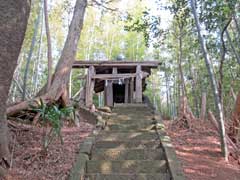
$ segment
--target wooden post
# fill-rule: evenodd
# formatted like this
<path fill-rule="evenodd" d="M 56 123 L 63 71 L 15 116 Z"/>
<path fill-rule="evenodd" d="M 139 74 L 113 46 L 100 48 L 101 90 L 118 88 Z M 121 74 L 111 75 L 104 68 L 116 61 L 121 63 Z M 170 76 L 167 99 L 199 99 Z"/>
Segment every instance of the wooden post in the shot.
<path fill-rule="evenodd" d="M 94 79 L 91 78 L 95 75 L 95 70 L 94 66 L 90 66 L 88 69 L 88 72 L 86 82 L 86 89 L 85 93 L 86 97 L 85 98 L 85 104 L 87 107 L 91 107 L 93 103 L 93 99 L 94 83 L 95 83 Z"/>
<path fill-rule="evenodd" d="M 118 72 L 117 67 L 113 67 L 112 72 L 112 74 L 118 74 Z"/>
<path fill-rule="evenodd" d="M 105 99 L 105 105 L 111 107 L 114 105 L 113 98 L 113 81 L 109 81 L 105 80 L 105 84 L 104 91 L 105 95 L 104 93 Z M 117 67 L 113 67 L 112 72 L 112 74 L 116 74 L 118 73 L 117 71 Z"/>
<path fill-rule="evenodd" d="M 142 103 L 142 78 L 141 69 L 141 65 L 137 65 L 136 72 L 136 103 Z"/>
<path fill-rule="evenodd" d="M 129 81 L 127 78 L 125 81 L 125 96 L 124 103 L 128 103 L 129 101 Z"/>
<path fill-rule="evenodd" d="M 112 81 L 108 81 L 106 79 L 105 83 L 104 90 L 105 105 L 106 106 L 112 107 L 113 105 L 113 85 Z M 107 84 L 106 82 L 107 81 Z"/>
<path fill-rule="evenodd" d="M 130 91 L 129 98 L 130 96 L 129 100 L 130 98 L 130 103 L 133 103 L 133 99 L 134 89 L 134 78 L 131 78 L 130 81 Z"/>
<path fill-rule="evenodd" d="M 86 104 L 85 98 L 86 100 L 86 84 L 84 87 L 79 90 L 79 105 L 81 106 L 85 104 L 86 106 L 85 102 Z"/>

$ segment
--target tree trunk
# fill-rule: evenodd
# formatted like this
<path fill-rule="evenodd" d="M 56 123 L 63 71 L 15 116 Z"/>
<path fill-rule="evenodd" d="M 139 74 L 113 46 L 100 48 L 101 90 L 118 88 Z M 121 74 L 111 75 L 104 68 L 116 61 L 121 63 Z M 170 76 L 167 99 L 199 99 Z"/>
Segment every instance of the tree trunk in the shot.
<path fill-rule="evenodd" d="M 41 27 L 39 41 L 38 51 L 37 56 L 36 65 L 34 70 L 33 81 L 34 86 L 33 91 L 34 96 L 37 92 L 39 77 L 40 61 L 42 57 L 42 50 L 43 34 L 43 17 L 44 11 L 42 11 L 41 18 Z"/>
<path fill-rule="evenodd" d="M 71 100 L 72 96 L 72 70 L 70 73 L 69 84 L 68 88 L 69 90 L 69 97 Z"/>
<path fill-rule="evenodd" d="M 240 41 L 239 43 L 240 39 L 240 27 L 238 23 L 238 21 L 236 17 L 236 14 L 234 14 L 233 17 L 233 21 L 234 21 L 237 33 L 237 37 L 238 41 L 237 39 L 238 45 L 240 45 Z"/>
<path fill-rule="evenodd" d="M 178 59 L 178 68 L 180 76 L 180 83 L 181 91 L 179 103 L 179 119 L 184 120 L 182 119 L 186 119 L 182 117 L 192 117 L 190 118 L 195 119 L 191 110 L 188 103 L 187 92 L 184 78 L 182 66 L 183 54 L 182 40 L 183 36 L 183 23 L 182 25 L 179 21 L 178 27 L 179 29 L 178 42 L 179 40 Z"/>
<path fill-rule="evenodd" d="M 221 56 L 219 70 L 219 88 L 218 86 L 219 90 L 219 97 L 222 105 L 223 107 L 223 91 L 222 89 L 224 77 L 223 68 L 225 60 L 226 50 L 225 42 L 224 39 L 224 35 L 227 30 L 228 27 L 232 20 L 232 18 L 230 18 L 227 22 L 226 24 L 221 31 L 221 37 L 220 35 L 221 43 Z"/>
<path fill-rule="evenodd" d="M 38 101 L 40 97 L 44 102 L 52 101 L 61 101 L 62 105 L 66 105 L 69 103 L 68 92 L 68 86 L 70 74 L 75 57 L 77 49 L 78 43 L 83 25 L 85 11 L 87 4 L 87 0 L 77 0 L 75 6 L 73 16 L 66 41 L 60 58 L 56 67 L 54 75 L 51 77 L 53 77 L 51 86 L 48 91 L 44 94 L 38 97 L 34 99 Z M 28 109 L 29 107 L 29 103 L 31 102 L 24 101 L 23 102 L 8 108 L 7 111 L 8 115 L 12 115 L 24 109 Z M 35 101 L 33 101 L 30 103 L 37 105 Z"/>
<path fill-rule="evenodd" d="M 207 95 L 206 97 L 206 92 L 203 92 L 202 95 L 201 110 L 200 118 L 201 120 L 205 120 L 206 112 L 206 101 Z"/>
<path fill-rule="evenodd" d="M 22 45 L 27 25 L 27 21 L 29 16 L 31 1 L 29 0 L 11 0 L 5 1 L 7 0 L 1 0 L 0 3 L 0 47 L 1 51 L 0 58 L 0 70 L 1 68 L 0 75 L 0 164 L 5 164 L 9 167 L 9 161 L 10 159 L 8 145 L 8 132 L 6 116 L 6 102 L 8 98 L 8 94 L 9 90 L 12 80 L 14 71 L 16 67 L 18 58 Z"/>
<path fill-rule="evenodd" d="M 208 118 L 212 124 L 213 124 L 215 129 L 218 131 L 219 131 L 219 127 L 216 119 L 211 111 L 208 111 Z M 238 147 L 234 143 L 227 134 L 226 137 L 226 138 L 229 145 L 233 147 L 231 148 L 233 148 L 235 152 L 239 151 Z"/>
<path fill-rule="evenodd" d="M 69 78 L 73 63 L 75 60 L 76 53 L 80 35 L 83 25 L 85 11 L 87 4 L 87 0 L 77 0 L 76 3 L 72 20 L 69 30 L 67 38 L 60 58 L 55 71 L 50 90 L 47 92 L 48 96 L 55 100 L 57 100 L 62 96 L 64 104 L 68 104 L 68 100 L 67 93 Z"/>
<path fill-rule="evenodd" d="M 45 22 L 45 26 L 47 39 L 47 43 L 48 51 L 47 49 L 48 65 L 48 76 L 47 85 L 47 89 L 48 91 L 51 85 L 52 75 L 52 51 L 51 38 L 49 26 L 48 16 L 47 1 L 48 0 L 44 0 L 44 12 Z"/>
<path fill-rule="evenodd" d="M 171 109 L 169 105 L 170 104 L 169 101 L 169 88 L 170 90 L 169 86 L 168 75 L 166 71 L 165 70 L 164 76 L 165 74 L 165 79 L 166 89 L 166 93 L 167 107 L 168 115 L 171 114 Z"/>
<path fill-rule="evenodd" d="M 177 111 L 178 107 L 177 103 L 178 105 L 178 98 L 179 100 L 178 96 L 178 92 L 177 79 L 177 74 L 174 75 L 174 80 L 175 84 L 174 82 L 175 85 L 173 87 L 173 98 L 172 98 L 174 103 L 172 104 L 174 105 L 173 112 L 174 117 L 177 116 Z"/>
<path fill-rule="evenodd" d="M 190 58 L 188 62 L 189 66 L 189 71 L 190 75 L 192 78 L 192 84 L 191 82 L 192 88 L 192 93 L 194 101 L 195 108 L 193 109 L 195 109 L 195 113 L 198 118 L 199 116 L 199 106 L 197 92 L 197 81 L 198 81 L 196 73 L 192 68 L 192 61 L 191 63 Z"/>
<path fill-rule="evenodd" d="M 22 100 L 25 100 L 27 84 L 28 77 L 28 73 L 31 59 L 32 59 L 32 56 L 34 49 L 37 36 L 40 22 L 41 13 L 41 9 L 42 7 L 40 6 L 38 11 L 38 15 L 36 20 L 35 21 L 34 29 L 34 33 L 33 35 L 31 44 L 29 52 L 27 59 L 24 75 L 23 82 L 23 87 Z"/>
<path fill-rule="evenodd" d="M 202 35 L 200 25 L 199 20 L 197 16 L 197 13 L 195 5 L 195 0 L 191 0 L 191 5 L 192 11 L 194 18 L 198 34 L 198 38 L 201 46 L 202 51 L 205 61 L 211 83 L 213 93 L 215 101 L 216 111 L 217 109 L 218 120 L 220 132 L 221 141 L 221 145 L 222 153 L 226 161 L 228 158 L 228 150 L 226 140 L 225 128 L 224 124 L 224 120 L 223 111 L 220 99 L 216 81 L 211 63 L 207 49 L 204 39 Z"/>
<path fill-rule="evenodd" d="M 20 85 L 18 80 L 16 80 L 13 76 L 13 81 L 16 85 L 16 86 L 21 94 L 23 93 L 23 89 L 21 85 Z M 25 97 L 26 96 L 25 98 L 27 99 L 30 99 L 30 96 L 28 92 L 26 90 L 25 94 L 26 93 Z"/>
<path fill-rule="evenodd" d="M 230 88 L 230 92 L 235 102 L 237 99 L 237 97 L 232 87 Z"/>
<path fill-rule="evenodd" d="M 232 123 L 229 130 L 230 130 L 229 135 L 233 141 L 237 144 L 239 143 L 240 137 L 240 129 L 239 131 L 240 127 L 240 92 L 239 92 L 236 100 L 235 109 L 232 116 Z"/>
<path fill-rule="evenodd" d="M 179 49 L 178 64 L 179 71 L 181 82 L 181 86 L 182 96 L 186 96 L 186 87 L 185 83 L 184 78 L 182 67 L 182 57 L 183 57 L 182 53 L 183 55 L 182 50 L 182 27 L 183 26 L 179 25 L 179 32 L 180 30 L 178 39 L 179 41 Z"/>
<path fill-rule="evenodd" d="M 236 58 L 239 65 L 240 65 L 240 57 L 234 46 L 229 33 L 227 29 L 226 32 L 227 38 L 230 44 L 230 46 L 232 50 L 232 51 Z"/>

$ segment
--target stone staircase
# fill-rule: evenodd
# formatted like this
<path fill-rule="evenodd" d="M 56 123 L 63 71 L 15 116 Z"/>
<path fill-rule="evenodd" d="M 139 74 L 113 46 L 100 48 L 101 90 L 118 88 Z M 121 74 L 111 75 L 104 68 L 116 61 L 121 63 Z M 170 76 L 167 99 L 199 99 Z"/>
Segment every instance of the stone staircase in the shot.
<path fill-rule="evenodd" d="M 97 135 L 95 142 L 93 146 L 90 158 L 86 163 L 86 172 L 85 179 L 88 180 L 170 180 L 171 178 L 169 168 L 164 151 L 161 145 L 158 133 L 154 129 L 153 112 L 145 105 L 137 106 L 118 106 L 114 109 L 111 117 L 107 122 L 106 128 Z"/>

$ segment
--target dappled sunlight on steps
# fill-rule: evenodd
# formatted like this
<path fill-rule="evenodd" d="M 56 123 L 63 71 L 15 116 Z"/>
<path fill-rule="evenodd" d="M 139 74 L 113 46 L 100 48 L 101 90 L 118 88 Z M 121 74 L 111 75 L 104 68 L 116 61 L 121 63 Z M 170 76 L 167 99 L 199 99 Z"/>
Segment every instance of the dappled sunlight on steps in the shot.
<path fill-rule="evenodd" d="M 96 141 L 89 161 L 88 160 L 86 169 L 87 173 L 85 177 L 86 180 L 157 180 L 171 180 L 165 155 L 161 145 L 159 137 L 154 128 L 154 121 L 153 111 L 144 105 L 138 105 L 136 106 L 119 106 L 114 109 L 111 117 L 107 122 L 106 128 L 96 137 Z"/>

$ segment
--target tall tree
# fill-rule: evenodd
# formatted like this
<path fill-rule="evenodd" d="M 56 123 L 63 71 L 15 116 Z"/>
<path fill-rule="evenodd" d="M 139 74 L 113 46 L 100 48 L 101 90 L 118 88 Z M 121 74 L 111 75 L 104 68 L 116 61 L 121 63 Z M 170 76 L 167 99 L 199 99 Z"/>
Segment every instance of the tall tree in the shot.
<path fill-rule="evenodd" d="M 0 75 L 0 164 L 5 164 L 8 168 L 10 159 L 8 145 L 8 132 L 6 116 L 6 102 L 8 98 L 8 94 L 9 90 L 12 80 L 14 71 L 16 67 L 18 58 L 22 45 L 27 25 L 30 10 L 31 0 L 10 0 L 6 1 L 2 0 L 0 2 L 0 47 L 1 51 L 0 58 L 0 70 L 1 68 Z M 0 176 L 2 175 L 0 172 Z"/>
<path fill-rule="evenodd" d="M 69 79 L 73 63 L 75 61 L 76 51 L 77 53 L 77 48 L 83 24 L 85 12 L 87 5 L 87 0 L 77 0 L 76 3 L 72 20 L 69 30 L 67 38 L 60 58 L 55 70 L 55 72 L 53 76 L 51 87 L 47 93 L 47 95 L 55 100 L 59 100 L 59 98 L 62 98 L 64 104 L 68 104 L 68 87 Z"/>
<path fill-rule="evenodd" d="M 44 11 L 42 11 L 41 18 L 41 23 L 40 34 L 38 47 L 37 56 L 35 63 L 35 67 L 33 70 L 34 74 L 33 73 L 32 83 L 34 84 L 33 89 L 33 93 L 31 94 L 35 94 L 37 91 L 37 89 L 39 84 L 40 68 L 40 63 L 41 65 L 40 61 L 42 57 L 43 37 L 43 26 L 44 28 L 43 19 Z"/>
<path fill-rule="evenodd" d="M 195 0 L 191 0 L 191 5 L 192 11 L 194 18 L 198 34 L 198 36 L 201 47 L 205 62 L 209 77 L 211 82 L 212 90 L 214 97 L 216 109 L 217 110 L 218 120 L 220 132 L 221 140 L 221 145 L 222 153 L 226 160 L 228 159 L 228 153 L 226 137 L 224 122 L 223 107 L 222 109 L 221 101 L 219 97 L 219 93 L 216 80 L 211 62 L 206 45 L 204 38 L 201 31 L 201 28 L 198 16 L 197 15 L 196 4 Z"/>
<path fill-rule="evenodd" d="M 68 94 L 68 86 L 70 74 L 72 67 L 76 55 L 77 47 L 81 32 L 83 25 L 84 18 L 85 12 L 87 5 L 87 0 L 77 0 L 75 6 L 73 15 L 68 34 L 65 43 L 64 47 L 54 73 L 53 76 L 51 85 L 49 89 L 46 93 L 35 99 L 35 100 L 40 98 L 45 101 L 57 101 L 62 104 L 65 105 L 69 103 Z M 29 106 L 29 102 L 27 101 L 23 101 L 23 102 L 8 108 L 7 111 L 8 114 L 12 114 L 19 111 L 23 109 L 27 109 Z"/>
<path fill-rule="evenodd" d="M 184 77 L 182 64 L 183 62 L 183 39 L 186 35 L 186 29 L 189 19 L 189 9 L 187 5 L 188 2 L 185 0 L 172 0 L 172 6 L 169 7 L 169 8 L 174 15 L 174 19 L 176 23 L 177 27 L 177 31 L 176 35 L 178 42 L 178 56 L 177 60 L 178 62 L 178 66 L 180 77 L 182 96 L 186 96 L 186 87 Z"/>
<path fill-rule="evenodd" d="M 29 74 L 30 62 L 32 58 L 33 53 L 36 41 L 39 27 L 41 14 L 42 7 L 40 3 L 38 8 L 37 17 L 35 21 L 33 37 L 32 38 L 31 45 L 29 51 L 28 56 L 26 60 L 26 65 L 24 73 L 23 83 L 23 87 L 22 100 L 25 100 L 27 86 L 27 82 Z"/>
<path fill-rule="evenodd" d="M 51 85 L 52 75 L 52 51 L 51 38 L 49 26 L 48 15 L 48 10 L 47 5 L 48 7 L 47 0 L 44 0 L 44 8 L 45 24 L 46 32 L 47 40 L 48 52 L 47 50 L 48 64 L 48 76 L 47 85 L 47 89 L 48 91 Z"/>

